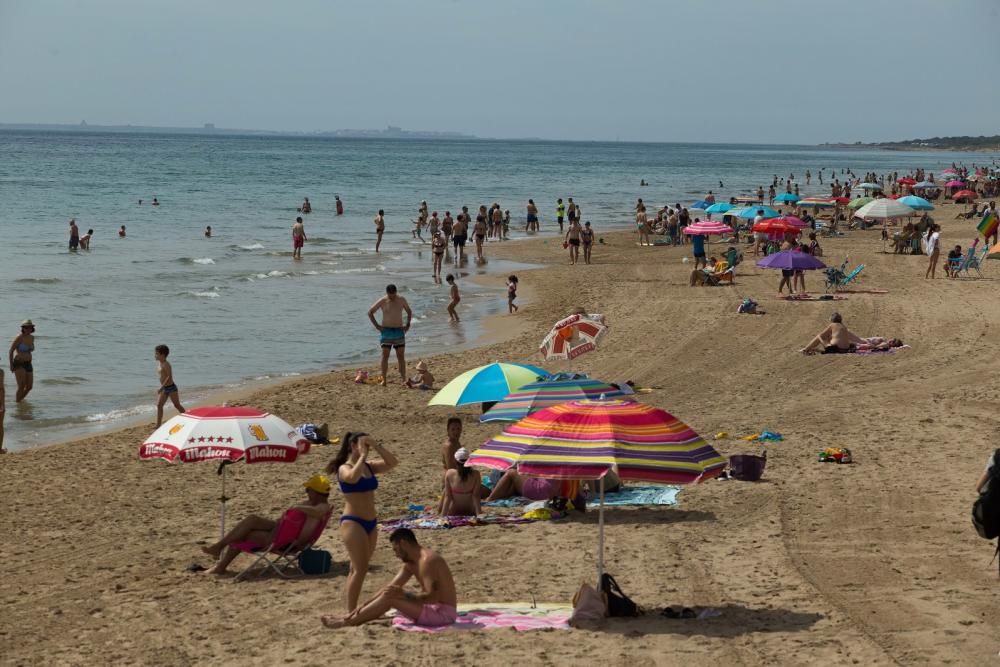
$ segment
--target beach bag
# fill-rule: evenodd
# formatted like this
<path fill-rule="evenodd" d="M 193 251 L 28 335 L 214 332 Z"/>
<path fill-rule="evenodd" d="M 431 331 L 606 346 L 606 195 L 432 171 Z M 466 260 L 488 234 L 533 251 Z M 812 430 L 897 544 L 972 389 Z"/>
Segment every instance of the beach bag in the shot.
<path fill-rule="evenodd" d="M 730 456 L 729 462 L 730 468 L 730 476 L 735 479 L 742 481 L 759 481 L 764 471 L 766 464 L 766 452 L 762 452 L 761 456 L 753 455 L 736 455 Z"/>
<path fill-rule="evenodd" d="M 573 612 L 568 620 L 568 624 L 572 627 L 578 627 L 582 625 L 598 623 L 602 622 L 607 613 L 605 597 L 592 586 L 583 582 L 573 598 Z"/>
<path fill-rule="evenodd" d="M 298 563 L 301 570 L 307 575 L 320 575 L 329 573 L 332 566 L 332 557 L 329 551 L 316 549 L 306 549 L 299 554 Z"/>
<path fill-rule="evenodd" d="M 604 573 L 601 578 L 601 589 L 607 601 L 607 615 L 613 617 L 632 617 L 641 615 L 642 612 L 639 606 L 635 603 L 625 594 L 612 576 L 608 573 Z"/>
<path fill-rule="evenodd" d="M 976 531 L 982 538 L 991 540 L 1000 537 L 1000 459 L 1000 448 L 994 452 L 990 474 L 990 478 L 985 491 L 980 494 L 973 504 L 972 513 L 972 522 Z"/>

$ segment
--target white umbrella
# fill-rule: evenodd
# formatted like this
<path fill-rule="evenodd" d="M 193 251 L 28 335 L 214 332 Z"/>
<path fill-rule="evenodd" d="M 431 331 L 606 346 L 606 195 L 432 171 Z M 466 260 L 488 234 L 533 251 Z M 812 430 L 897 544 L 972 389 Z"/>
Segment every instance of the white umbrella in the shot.
<path fill-rule="evenodd" d="M 294 462 L 300 454 L 308 452 L 311 443 L 285 421 L 274 415 L 254 408 L 222 406 L 196 408 L 176 416 L 161 425 L 140 447 L 139 456 L 141 460 L 158 459 L 176 462 L 220 461 L 224 464 L 244 460 L 249 464 L 272 462 Z M 225 468 L 221 465 L 222 489 L 220 519 L 221 531 L 225 534 Z"/>
<path fill-rule="evenodd" d="M 895 200 L 885 198 L 875 200 L 865 205 L 856 211 L 854 215 L 856 217 L 866 219 L 887 219 L 912 216 L 915 215 L 915 211 L 910 207 Z"/>

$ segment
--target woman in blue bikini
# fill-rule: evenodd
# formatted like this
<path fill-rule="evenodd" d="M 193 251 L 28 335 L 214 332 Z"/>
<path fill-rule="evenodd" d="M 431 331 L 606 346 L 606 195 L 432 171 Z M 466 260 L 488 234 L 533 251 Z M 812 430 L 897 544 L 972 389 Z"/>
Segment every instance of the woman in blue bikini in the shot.
<path fill-rule="evenodd" d="M 326 468 L 327 474 L 336 475 L 345 502 L 343 514 L 340 518 L 340 532 L 350 560 L 350 569 L 347 579 L 347 611 L 352 612 L 357 608 L 362 588 L 377 541 L 377 516 L 375 505 L 374 491 L 379 487 L 376 475 L 389 471 L 398 464 L 398 458 L 390 451 L 365 433 L 348 432 L 344 435 L 339 452 Z M 367 460 L 372 449 L 376 451 L 380 458 L 373 461 Z"/>
<path fill-rule="evenodd" d="M 9 351 L 9 367 L 15 377 L 17 388 L 15 399 L 17 403 L 22 402 L 33 388 L 33 375 L 32 354 L 34 350 L 34 337 L 35 327 L 30 319 L 21 323 L 20 333 L 12 341 Z"/>

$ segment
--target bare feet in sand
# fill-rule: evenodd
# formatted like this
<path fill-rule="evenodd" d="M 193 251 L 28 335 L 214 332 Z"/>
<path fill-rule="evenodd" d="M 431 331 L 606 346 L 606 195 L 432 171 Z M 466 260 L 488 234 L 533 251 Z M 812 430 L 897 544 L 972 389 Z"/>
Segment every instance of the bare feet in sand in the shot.
<path fill-rule="evenodd" d="M 206 554 L 214 558 L 214 559 L 218 559 L 221 554 L 222 550 L 222 546 L 216 547 L 215 545 L 201 546 L 201 550 Z"/>
<path fill-rule="evenodd" d="M 326 627 L 332 629 L 338 629 L 346 626 L 346 619 L 341 617 L 333 616 L 321 616 L 320 619 L 322 624 Z"/>

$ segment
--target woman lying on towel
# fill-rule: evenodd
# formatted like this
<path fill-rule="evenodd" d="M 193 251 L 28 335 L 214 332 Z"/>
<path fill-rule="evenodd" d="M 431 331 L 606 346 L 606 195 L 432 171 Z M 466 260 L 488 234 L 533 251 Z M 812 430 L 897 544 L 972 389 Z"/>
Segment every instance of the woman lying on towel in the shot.
<path fill-rule="evenodd" d="M 806 347 L 800 351 L 805 355 L 820 353 L 824 354 L 847 353 L 852 353 L 857 351 L 859 345 L 864 344 L 864 340 L 853 333 L 842 323 L 842 316 L 835 311 L 831 316 L 831 323 Z"/>
<path fill-rule="evenodd" d="M 870 337 L 861 339 L 863 342 L 857 345 L 857 352 L 872 352 L 889 351 L 895 348 L 904 347 L 905 345 L 900 339 L 896 338 L 889 339 L 882 337 Z"/>
<path fill-rule="evenodd" d="M 524 476 L 517 472 L 516 467 L 511 467 L 503 475 L 497 483 L 487 501 L 491 501 L 511 497 L 522 496 L 531 500 L 546 500 L 555 495 L 557 485 L 551 480 Z"/>

